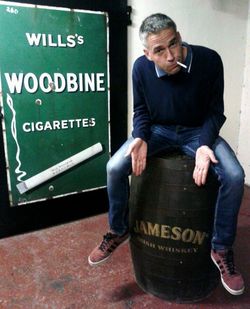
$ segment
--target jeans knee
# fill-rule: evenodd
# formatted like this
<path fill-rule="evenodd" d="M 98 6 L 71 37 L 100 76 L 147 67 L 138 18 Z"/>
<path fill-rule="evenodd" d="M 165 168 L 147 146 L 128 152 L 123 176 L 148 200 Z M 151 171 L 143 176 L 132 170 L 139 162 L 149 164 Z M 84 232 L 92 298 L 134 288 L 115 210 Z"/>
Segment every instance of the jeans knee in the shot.
<path fill-rule="evenodd" d="M 126 161 L 128 160 L 121 160 L 123 159 L 118 160 L 114 158 L 111 158 L 108 162 L 106 166 L 107 176 L 110 177 L 114 178 L 118 178 L 129 175 L 130 166 L 129 162 Z"/>
<path fill-rule="evenodd" d="M 111 159 L 110 159 L 107 164 L 106 167 L 107 175 L 113 175 L 113 174 L 118 172 L 114 164 L 113 164 Z"/>
<path fill-rule="evenodd" d="M 233 170 L 227 173 L 226 177 L 229 181 L 230 182 L 232 187 L 234 187 L 243 186 L 244 184 L 245 178 L 245 174 L 243 169 L 242 168 L 238 168 L 238 169 Z"/>

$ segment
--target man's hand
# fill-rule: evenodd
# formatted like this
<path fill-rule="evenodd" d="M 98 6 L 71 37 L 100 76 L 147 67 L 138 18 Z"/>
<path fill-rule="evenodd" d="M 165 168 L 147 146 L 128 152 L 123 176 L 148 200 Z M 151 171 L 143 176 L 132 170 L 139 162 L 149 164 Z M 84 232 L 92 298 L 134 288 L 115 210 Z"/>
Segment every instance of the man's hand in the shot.
<path fill-rule="evenodd" d="M 214 153 L 208 146 L 202 146 L 197 149 L 196 154 L 195 162 L 195 166 L 193 174 L 193 178 L 195 182 L 198 186 L 204 185 L 206 181 L 207 176 L 210 164 L 210 160 L 213 163 L 218 163 L 217 159 L 215 158 Z"/>
<path fill-rule="evenodd" d="M 132 163 L 132 169 L 133 173 L 137 176 L 141 175 L 146 166 L 147 148 L 147 143 L 140 138 L 135 138 L 131 144 L 130 144 L 126 153 L 125 156 L 131 155 Z"/>

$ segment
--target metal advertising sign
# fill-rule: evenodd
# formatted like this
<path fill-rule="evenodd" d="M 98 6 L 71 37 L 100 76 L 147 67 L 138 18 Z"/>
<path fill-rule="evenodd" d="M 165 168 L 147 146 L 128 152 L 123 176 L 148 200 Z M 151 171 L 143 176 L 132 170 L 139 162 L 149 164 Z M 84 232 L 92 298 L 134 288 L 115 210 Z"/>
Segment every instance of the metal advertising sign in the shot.
<path fill-rule="evenodd" d="M 6 161 L 10 202 L 11 206 L 18 205 L 95 189 L 106 186 L 106 163 L 109 157 L 110 148 L 109 133 L 109 83 L 108 60 L 108 37 L 107 14 L 103 12 L 99 12 L 21 4 L 12 2 L 0 1 L 0 79 L 2 126 Z"/>

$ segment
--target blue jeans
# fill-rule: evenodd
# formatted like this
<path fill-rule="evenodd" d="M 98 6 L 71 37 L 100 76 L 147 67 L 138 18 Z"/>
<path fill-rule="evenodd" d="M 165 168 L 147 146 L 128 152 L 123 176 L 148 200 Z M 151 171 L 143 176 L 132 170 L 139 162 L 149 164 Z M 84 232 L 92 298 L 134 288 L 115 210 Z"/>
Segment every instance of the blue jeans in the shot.
<path fill-rule="evenodd" d="M 228 144 L 223 138 L 218 137 L 215 142 L 212 148 L 219 163 L 210 165 L 217 176 L 220 183 L 215 209 L 214 225 L 212 239 L 212 248 L 219 249 L 231 248 L 235 239 L 236 234 L 238 214 L 242 199 L 244 188 L 244 172 L 233 151 Z M 109 224 L 112 231 L 120 235 L 128 230 L 128 210 L 129 188 L 129 181 L 128 176 L 132 173 L 131 160 L 131 156 L 125 157 L 128 146 L 132 141 L 134 137 L 130 137 L 112 157 L 107 164 L 107 186 L 109 201 Z M 151 135 L 148 141 L 148 157 L 152 156 L 162 151 L 166 152 L 169 150 L 178 149 L 188 156 L 195 157 L 196 151 L 199 146 L 200 127 L 193 128 L 180 126 L 173 126 L 153 125 L 151 128 Z"/>

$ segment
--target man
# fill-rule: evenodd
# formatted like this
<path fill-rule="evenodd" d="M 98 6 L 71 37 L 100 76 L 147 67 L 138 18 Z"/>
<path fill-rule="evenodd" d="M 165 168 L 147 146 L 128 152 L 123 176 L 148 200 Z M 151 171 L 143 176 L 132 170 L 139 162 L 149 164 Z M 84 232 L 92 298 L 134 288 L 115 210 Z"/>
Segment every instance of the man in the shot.
<path fill-rule="evenodd" d="M 109 217 L 110 231 L 103 237 L 103 241 L 93 250 L 88 259 L 90 265 L 96 265 L 106 260 L 116 248 L 128 239 L 128 203 L 129 189 L 128 176 L 132 172 L 136 175 L 140 175 L 146 167 L 146 158 L 160 152 L 178 148 L 184 153 L 195 158 L 195 166 L 193 174 L 194 181 L 198 186 L 205 185 L 209 167 L 213 170 L 217 176 L 220 184 L 216 205 L 212 242 L 211 258 L 220 271 L 223 285 L 231 294 L 236 295 L 242 294 L 244 290 L 244 282 L 242 276 L 235 269 L 232 247 L 236 234 L 238 214 L 242 199 L 244 184 L 244 172 L 233 151 L 224 139 L 219 136 L 220 129 L 225 121 L 223 97 L 224 86 L 223 65 L 220 56 L 214 51 L 205 47 L 190 45 L 183 42 L 173 20 L 162 14 L 153 14 L 145 19 L 140 28 L 140 38 L 144 47 L 144 56 L 139 57 L 135 62 L 133 69 L 133 85 L 134 105 L 133 128 L 132 135 L 110 160 L 107 166 L 107 186 L 110 206 L 109 211 Z"/>

